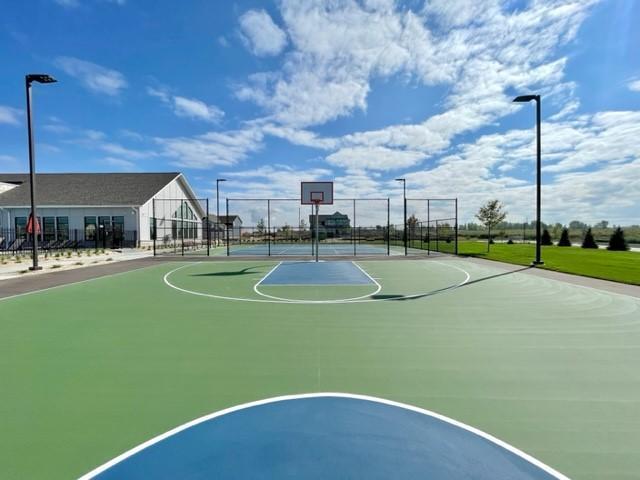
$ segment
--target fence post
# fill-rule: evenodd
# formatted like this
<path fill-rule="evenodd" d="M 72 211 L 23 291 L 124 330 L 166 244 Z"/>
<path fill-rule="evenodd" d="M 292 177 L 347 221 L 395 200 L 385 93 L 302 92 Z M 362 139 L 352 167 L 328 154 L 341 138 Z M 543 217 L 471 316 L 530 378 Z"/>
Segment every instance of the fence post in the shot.
<path fill-rule="evenodd" d="M 356 235 L 354 236 L 353 228 L 352 230 L 353 248 L 354 256 L 358 255 L 357 254 L 356 244 L 357 242 L 357 231 L 356 210 L 356 199 L 353 199 L 353 209 L 354 227 L 356 230 Z"/>
<path fill-rule="evenodd" d="M 458 198 L 456 198 L 455 201 L 455 255 L 458 255 Z"/>
<path fill-rule="evenodd" d="M 430 201 L 431 200 L 427 199 L 427 254 L 430 255 Z"/>
<path fill-rule="evenodd" d="M 230 199 L 226 198 L 226 240 L 227 252 L 227 256 L 230 256 L 229 235 L 229 200 Z"/>
<path fill-rule="evenodd" d="M 153 236 L 152 240 L 153 244 L 153 254 L 154 258 L 157 254 L 156 249 L 157 227 L 158 228 L 156 217 L 155 202 L 156 198 L 153 198 L 152 201 L 152 219 L 151 219 L 153 227 Z"/>
<path fill-rule="evenodd" d="M 270 201 L 271 200 L 267 199 L 268 220 L 267 229 L 268 249 L 268 256 L 271 256 L 271 238 L 270 209 Z"/>
<path fill-rule="evenodd" d="M 386 237 L 387 243 L 387 256 L 391 255 L 390 254 L 390 199 L 388 196 L 387 201 L 387 233 Z"/>
<path fill-rule="evenodd" d="M 206 224 L 207 240 L 207 256 L 210 256 L 210 245 L 211 241 L 210 236 L 210 230 L 209 209 L 209 200 L 207 197 L 206 202 L 206 221 L 205 226 Z"/>

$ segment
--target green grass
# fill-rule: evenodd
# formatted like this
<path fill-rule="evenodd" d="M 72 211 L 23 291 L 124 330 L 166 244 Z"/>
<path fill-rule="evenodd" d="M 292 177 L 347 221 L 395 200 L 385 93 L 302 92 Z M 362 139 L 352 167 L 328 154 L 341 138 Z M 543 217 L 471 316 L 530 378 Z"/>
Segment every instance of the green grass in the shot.
<path fill-rule="evenodd" d="M 541 268 L 545 269 L 631 284 L 640 285 L 640 253 L 630 251 L 626 252 L 610 251 L 603 249 L 594 250 L 570 247 L 544 246 L 541 254 L 544 264 Z M 487 246 L 486 242 L 473 242 L 460 242 L 459 247 L 460 254 L 521 265 L 530 265 L 535 256 L 535 244 L 511 244 L 497 243 L 491 246 L 489 254 L 486 250 Z"/>
<path fill-rule="evenodd" d="M 166 287 L 162 276 L 184 264 L 169 262 L 129 273 L 0 301 L 0 477 L 10 479 L 73 479 L 139 443 L 199 416 L 241 403 L 286 394 L 327 391 L 350 392 L 387 398 L 432 410 L 481 429 L 521 449 L 577 480 L 620 480 L 634 478 L 640 470 L 640 348 L 640 299 L 585 289 L 522 273 L 499 275 L 502 271 L 453 258 L 435 261 L 386 261 L 358 263 L 383 284 L 382 295 L 423 293 L 461 282 L 466 275 L 449 264 L 470 272 L 473 284 L 414 300 L 349 304 L 281 304 L 233 301 L 191 295 Z M 276 264 L 268 260 L 211 262 L 184 267 L 169 278 L 180 287 L 209 294 L 259 299 L 252 286 Z M 335 298 L 340 289 L 328 286 L 326 298 Z"/>

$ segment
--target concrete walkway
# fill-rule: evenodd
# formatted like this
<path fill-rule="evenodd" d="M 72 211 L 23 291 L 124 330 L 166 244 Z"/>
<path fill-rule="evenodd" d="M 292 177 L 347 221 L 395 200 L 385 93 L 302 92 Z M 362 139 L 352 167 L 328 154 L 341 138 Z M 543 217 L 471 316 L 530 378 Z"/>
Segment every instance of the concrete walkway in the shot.
<path fill-rule="evenodd" d="M 70 256 L 65 252 L 60 252 L 59 258 L 54 255 L 46 258 L 42 252 L 39 256 L 39 264 L 43 269 L 35 272 L 28 270 L 32 263 L 30 253 L 17 256 L 0 256 L 0 286 L 4 280 L 22 277 L 32 277 L 48 273 L 95 266 L 108 263 L 133 260 L 153 256 L 151 251 L 140 249 L 123 249 L 121 250 L 107 250 L 103 253 L 96 254 L 93 250 L 86 250 L 70 251 Z"/>
<path fill-rule="evenodd" d="M 528 274 L 555 280 L 564 282 L 580 286 L 597 289 L 619 294 L 627 295 L 640 298 L 640 286 L 632 285 L 616 282 L 577 275 L 536 268 L 532 267 L 528 268 L 518 265 L 495 261 L 472 257 L 464 257 L 465 260 L 474 263 L 485 266 L 491 266 L 506 271 L 520 271 L 520 273 Z"/>

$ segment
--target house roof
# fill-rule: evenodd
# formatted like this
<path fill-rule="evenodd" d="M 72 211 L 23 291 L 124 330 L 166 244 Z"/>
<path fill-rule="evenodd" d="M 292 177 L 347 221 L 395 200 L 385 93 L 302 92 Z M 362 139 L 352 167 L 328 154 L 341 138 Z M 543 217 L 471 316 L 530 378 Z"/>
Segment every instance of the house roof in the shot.
<path fill-rule="evenodd" d="M 242 221 L 238 215 L 230 215 L 228 216 L 224 215 L 220 215 L 220 223 L 226 224 L 227 223 L 232 223 L 237 219 L 239 219 L 242 224 Z M 216 215 L 214 214 L 210 214 L 209 216 L 209 220 L 215 222 L 216 220 Z"/>
<path fill-rule="evenodd" d="M 131 206 L 140 206 L 147 202 L 165 186 L 181 174 L 177 172 L 165 173 L 42 173 L 36 175 L 36 201 L 39 206 L 81 206 L 85 205 L 98 206 L 112 206 L 116 205 Z M 0 207 L 16 206 L 30 206 L 30 179 L 28 174 L 0 174 L 0 184 L 15 184 L 15 188 L 0 189 Z"/>

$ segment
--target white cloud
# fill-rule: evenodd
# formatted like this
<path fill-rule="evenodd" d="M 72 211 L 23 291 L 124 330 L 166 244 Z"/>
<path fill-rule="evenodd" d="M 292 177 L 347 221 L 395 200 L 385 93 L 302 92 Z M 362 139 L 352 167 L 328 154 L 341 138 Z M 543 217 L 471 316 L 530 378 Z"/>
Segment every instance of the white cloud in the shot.
<path fill-rule="evenodd" d="M 216 165 L 231 166 L 247 158 L 248 154 L 258 152 L 262 147 L 263 134 L 256 128 L 246 128 L 248 129 L 223 132 L 210 132 L 202 135 L 191 137 L 155 138 L 155 140 L 162 148 L 163 155 L 173 158 L 177 165 L 190 168 L 209 168 Z"/>
<path fill-rule="evenodd" d="M 383 147 L 377 147 L 345 147 L 327 156 L 327 161 L 331 164 L 342 167 L 348 170 L 361 170 L 365 169 L 380 170 L 391 170 L 408 167 L 415 165 L 425 158 L 424 154 L 416 151 L 396 150 Z"/>
<path fill-rule="evenodd" d="M 262 56 L 271 56 L 278 55 L 286 47 L 287 39 L 285 32 L 279 28 L 265 10 L 249 10 L 242 15 L 239 20 L 242 37 L 248 47 L 255 55 Z"/>
<path fill-rule="evenodd" d="M 75 8 L 80 6 L 80 4 L 79 0 L 54 0 L 58 5 L 69 8 Z"/>
<path fill-rule="evenodd" d="M 177 116 L 192 118 L 203 120 L 216 123 L 220 121 L 224 115 L 224 112 L 217 107 L 212 105 L 208 105 L 199 100 L 178 96 L 173 96 L 174 106 L 174 111 Z"/>
<path fill-rule="evenodd" d="M 110 166 L 115 167 L 120 170 L 128 172 L 138 170 L 136 164 L 130 161 L 119 158 L 111 157 L 107 157 L 102 160 L 102 162 Z"/>
<path fill-rule="evenodd" d="M 636 92 L 640 92 L 640 79 L 639 79 L 628 82 L 628 86 L 629 90 Z"/>
<path fill-rule="evenodd" d="M 399 8 L 391 1 L 358 3 L 345 0 L 328 3 L 317 0 L 302 2 L 283 0 L 280 11 L 294 50 L 286 55 L 280 71 L 255 73 L 245 84 L 236 87 L 237 98 L 254 102 L 266 110 L 270 120 L 298 128 L 322 124 L 357 110 L 366 111 L 371 80 L 399 75 L 426 85 L 451 85 L 450 92 L 443 104 L 446 110 L 419 125 L 406 127 L 419 127 L 427 137 L 440 137 L 434 151 L 438 151 L 456 135 L 482 127 L 513 111 L 510 99 L 511 90 L 551 91 L 562 85 L 566 58 L 553 58 L 559 47 L 572 39 L 593 1 L 545 0 L 531 4 L 530 8 L 511 12 L 500 2 L 491 0 L 470 4 L 461 0 L 429 2 L 425 12 L 415 12 Z M 441 25 L 457 25 L 457 29 L 432 27 L 431 18 Z"/>
<path fill-rule="evenodd" d="M 93 92 L 103 94 L 110 96 L 118 96 L 121 92 L 128 84 L 123 74 L 115 70 L 109 69 L 94 63 L 82 60 L 72 57 L 63 57 L 56 57 L 55 63 L 57 67 L 61 68 L 64 72 L 80 81 L 84 87 Z"/>
<path fill-rule="evenodd" d="M 147 87 L 147 93 L 151 96 L 158 98 L 164 103 L 170 106 L 176 116 L 201 120 L 213 123 L 218 123 L 224 116 L 224 111 L 213 105 L 208 105 L 200 100 L 171 94 L 168 88 L 164 87 L 157 88 L 153 87 Z"/>
<path fill-rule="evenodd" d="M 5 106 L 0 105 L 0 124 L 16 125 L 14 126 L 20 125 L 23 112 L 22 110 L 11 107 Z"/>

